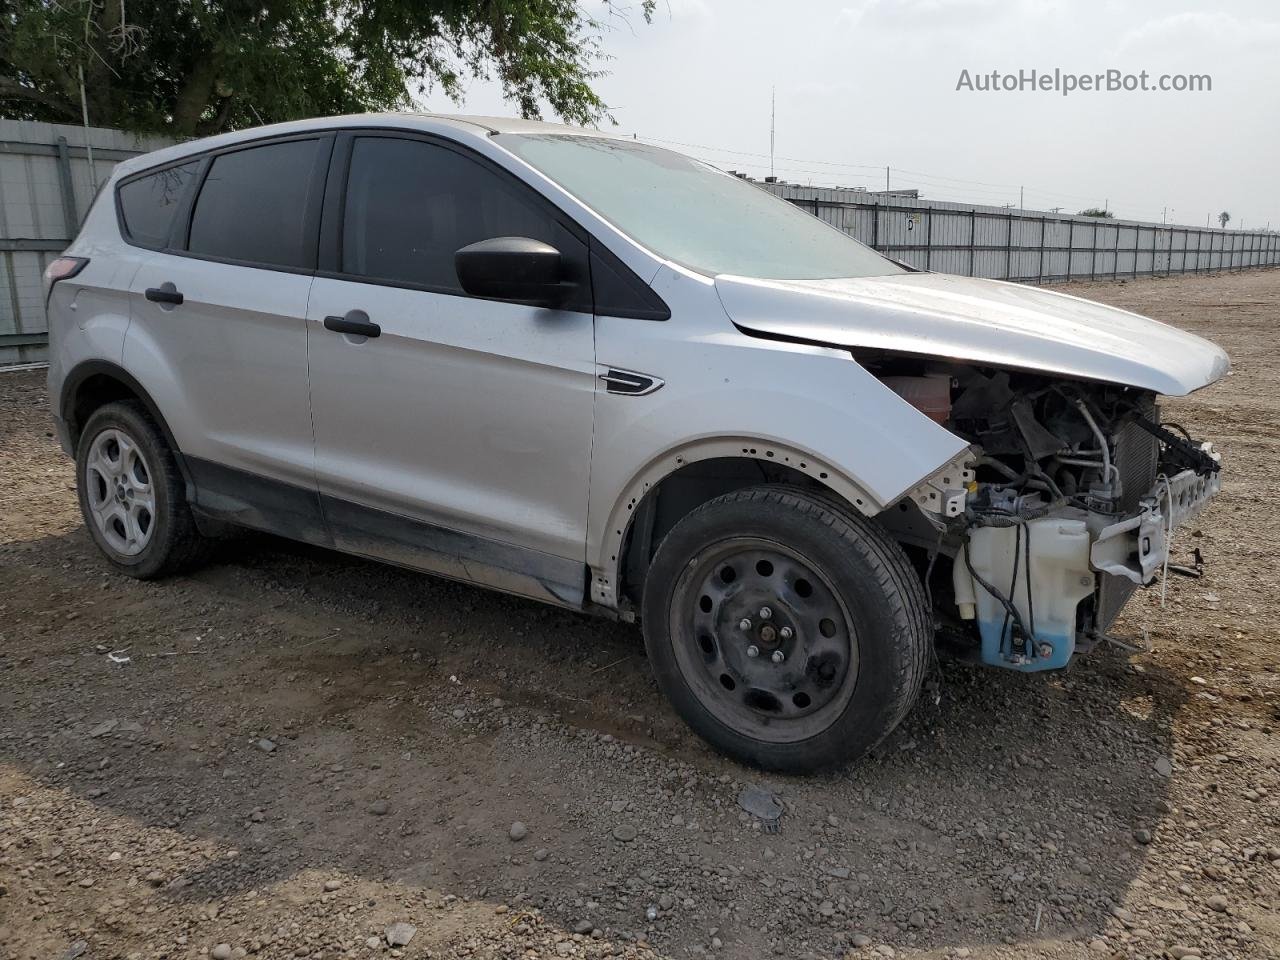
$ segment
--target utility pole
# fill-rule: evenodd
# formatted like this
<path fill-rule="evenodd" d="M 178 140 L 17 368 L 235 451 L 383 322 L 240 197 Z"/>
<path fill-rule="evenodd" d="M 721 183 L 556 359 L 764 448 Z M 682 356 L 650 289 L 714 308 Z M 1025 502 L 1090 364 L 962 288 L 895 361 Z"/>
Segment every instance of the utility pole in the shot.
<path fill-rule="evenodd" d="M 890 170 L 889 166 L 886 166 L 886 171 L 885 190 L 887 193 L 890 189 Z"/>
<path fill-rule="evenodd" d="M 82 119 L 85 132 L 85 147 L 92 189 L 96 191 L 98 184 L 94 160 L 93 149 L 90 136 L 89 120 L 83 64 L 78 65 L 79 87 L 82 111 Z"/>
<path fill-rule="evenodd" d="M 1109 198 L 1104 198 L 1104 207 L 1103 209 L 1105 214 L 1109 212 Z"/>
<path fill-rule="evenodd" d="M 770 136 L 770 176 L 775 177 L 774 162 L 774 158 L 776 134 L 776 86 L 771 88 L 771 113 Z"/>
<path fill-rule="evenodd" d="M 1020 185 L 1019 204 L 1019 210 L 1025 210 L 1024 197 L 1024 187 Z"/>
<path fill-rule="evenodd" d="M 1167 224 L 1167 215 L 1168 209 L 1166 205 L 1162 210 L 1162 225 Z"/>

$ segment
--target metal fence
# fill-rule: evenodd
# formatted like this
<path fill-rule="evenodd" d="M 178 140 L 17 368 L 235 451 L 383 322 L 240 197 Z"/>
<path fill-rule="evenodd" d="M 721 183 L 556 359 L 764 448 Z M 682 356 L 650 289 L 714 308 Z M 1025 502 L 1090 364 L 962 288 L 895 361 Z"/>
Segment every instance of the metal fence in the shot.
<path fill-rule="evenodd" d="M 118 161 L 172 143 L 167 139 L 139 137 L 114 129 L 88 128 L 77 126 L 0 119 L 0 274 L 0 364 L 44 360 L 47 352 L 47 329 L 41 283 L 42 271 L 73 239 L 99 185 L 106 181 Z"/>
<path fill-rule="evenodd" d="M 923 270 L 1034 283 L 1070 280 L 1106 280 L 1252 268 L 1280 264 L 1280 233 L 1269 231 L 1252 232 L 1149 223 L 915 199 L 906 195 L 874 194 L 867 191 L 805 187 L 789 184 L 760 184 L 764 188 L 823 219 L 887 255 Z"/>
<path fill-rule="evenodd" d="M 789 184 L 760 184 L 767 189 L 840 228 L 887 255 L 926 270 L 1029 282 L 1124 278 L 1280 265 L 1280 234 L 1152 224 L 940 202 L 847 189 L 803 187 Z M 97 190 L 120 160 L 171 144 L 164 138 L 140 137 L 118 130 L 0 119 L 0 365 L 43 360 L 47 355 L 47 329 L 41 285 L 42 270 L 70 243 Z"/>

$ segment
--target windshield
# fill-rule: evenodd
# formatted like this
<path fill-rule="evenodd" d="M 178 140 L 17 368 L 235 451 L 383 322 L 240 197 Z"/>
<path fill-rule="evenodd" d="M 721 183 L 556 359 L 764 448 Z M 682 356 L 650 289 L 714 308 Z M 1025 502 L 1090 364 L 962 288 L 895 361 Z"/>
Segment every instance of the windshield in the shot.
<path fill-rule="evenodd" d="M 750 183 L 675 152 L 637 142 L 576 135 L 499 134 L 494 139 L 653 253 L 708 275 L 726 274 L 759 279 L 820 279 L 888 275 L 905 271 L 839 230 Z"/>

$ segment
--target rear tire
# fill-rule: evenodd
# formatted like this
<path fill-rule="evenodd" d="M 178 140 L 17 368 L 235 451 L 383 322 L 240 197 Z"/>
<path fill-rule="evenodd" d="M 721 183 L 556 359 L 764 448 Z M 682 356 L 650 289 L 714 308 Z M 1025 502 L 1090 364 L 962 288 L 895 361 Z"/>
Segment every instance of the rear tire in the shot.
<path fill-rule="evenodd" d="M 933 635 L 923 586 L 900 546 L 864 517 L 822 496 L 799 488 L 774 485 L 739 490 L 709 501 L 678 522 L 661 543 L 645 580 L 642 615 L 646 646 L 658 685 L 692 729 L 718 749 L 743 762 L 772 770 L 800 772 L 847 763 L 864 755 L 896 727 L 917 698 L 929 659 Z"/>
<path fill-rule="evenodd" d="M 115 569 L 137 579 L 155 579 L 188 570 L 207 559 L 211 544 L 199 534 L 185 496 L 185 486 L 175 458 L 157 425 L 138 402 L 122 401 L 105 404 L 88 418 L 77 446 L 77 487 L 82 516 L 95 543 Z"/>

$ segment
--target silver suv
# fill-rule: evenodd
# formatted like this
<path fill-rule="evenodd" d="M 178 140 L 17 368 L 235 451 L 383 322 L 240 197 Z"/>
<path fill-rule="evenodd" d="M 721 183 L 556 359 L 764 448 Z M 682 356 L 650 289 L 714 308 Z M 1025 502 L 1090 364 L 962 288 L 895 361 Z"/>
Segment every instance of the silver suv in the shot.
<path fill-rule="evenodd" d="M 1025 671 L 1060 668 L 1103 635 L 1133 589 L 1154 579 L 1167 560 L 1169 534 L 1218 490 L 1218 459 L 1210 447 L 1159 421 L 1156 394 L 1184 395 L 1224 376 L 1229 361 L 1212 343 L 1133 314 L 1026 286 L 909 270 L 749 183 L 666 150 L 592 131 L 492 118 L 372 115 L 291 123 L 186 143 L 121 163 L 91 209 L 79 238 L 47 272 L 51 335 L 50 395 L 63 448 L 76 458 L 80 502 L 89 532 L 113 567 L 147 579 L 188 570 L 229 527 L 249 527 L 641 625 L 658 684 L 693 728 L 717 747 L 749 763 L 794 771 L 851 760 L 896 726 L 916 698 L 941 630 L 986 664 Z"/>

